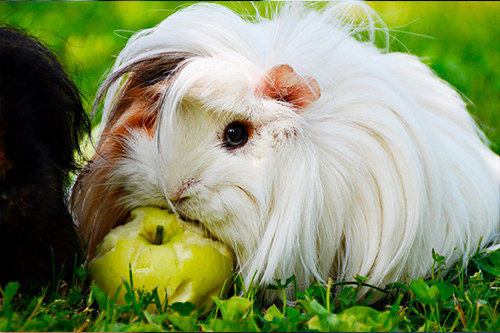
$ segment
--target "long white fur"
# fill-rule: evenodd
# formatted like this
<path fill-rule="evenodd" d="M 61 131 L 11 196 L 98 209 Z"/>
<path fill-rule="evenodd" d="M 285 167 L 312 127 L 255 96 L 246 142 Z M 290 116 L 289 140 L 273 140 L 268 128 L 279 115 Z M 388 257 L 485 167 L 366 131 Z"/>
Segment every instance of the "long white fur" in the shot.
<path fill-rule="evenodd" d="M 472 254 L 480 244 L 484 246 L 500 229 L 500 160 L 481 140 L 482 135 L 467 112 L 464 101 L 448 84 L 439 79 L 413 55 L 388 53 L 356 38 L 360 28 L 375 31 L 376 16 L 368 14 L 364 23 L 356 24 L 343 4 L 330 4 L 320 11 L 301 4 L 285 5 L 272 13 L 272 19 L 257 17 L 251 23 L 223 6 L 205 3 L 191 6 L 175 13 L 154 28 L 136 33 L 118 57 L 114 70 L 159 54 L 176 52 L 192 54 L 174 80 L 164 87 L 165 99 L 156 136 L 152 139 L 138 132 L 130 135 L 128 155 L 116 169 L 114 176 L 129 191 L 122 204 L 130 207 L 151 204 L 165 206 L 182 183 L 192 179 L 194 184 L 187 189 L 190 199 L 175 208 L 184 215 L 200 221 L 217 237 L 232 247 L 247 285 L 257 271 L 256 279 L 261 285 L 296 275 L 300 287 L 304 289 L 314 278 L 324 282 L 331 275 L 336 281 L 359 274 L 370 278 L 369 282 L 383 287 L 386 283 L 428 275 L 432 266 L 431 249 L 446 257 L 449 265 Z M 254 91 L 269 68 L 287 63 L 300 75 L 314 77 L 321 89 L 321 98 L 299 113 L 282 103 L 257 96 Z M 245 147 L 228 153 L 220 143 L 220 133 L 233 120 L 247 120 L 259 130 Z M 119 81 L 109 89 L 104 104 L 104 123 L 122 85 Z M 369 12 L 368 5 L 358 4 L 363 11 Z"/>

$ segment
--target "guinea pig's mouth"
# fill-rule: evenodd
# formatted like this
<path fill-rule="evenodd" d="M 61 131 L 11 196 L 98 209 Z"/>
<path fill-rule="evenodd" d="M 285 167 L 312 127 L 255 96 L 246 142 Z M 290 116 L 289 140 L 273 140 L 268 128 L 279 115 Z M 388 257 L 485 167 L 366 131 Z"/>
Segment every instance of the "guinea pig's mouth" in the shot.
<path fill-rule="evenodd" d="M 207 238 L 209 238 L 217 242 L 222 242 L 206 228 L 205 225 L 198 220 L 192 218 L 185 214 L 184 215 L 182 211 L 177 210 L 176 214 L 182 221 L 184 223 L 202 232 L 203 236 Z"/>
<path fill-rule="evenodd" d="M 185 223 L 191 225 L 192 225 L 198 228 L 206 229 L 202 223 L 199 220 L 193 219 L 181 213 L 177 212 L 178 217 Z"/>

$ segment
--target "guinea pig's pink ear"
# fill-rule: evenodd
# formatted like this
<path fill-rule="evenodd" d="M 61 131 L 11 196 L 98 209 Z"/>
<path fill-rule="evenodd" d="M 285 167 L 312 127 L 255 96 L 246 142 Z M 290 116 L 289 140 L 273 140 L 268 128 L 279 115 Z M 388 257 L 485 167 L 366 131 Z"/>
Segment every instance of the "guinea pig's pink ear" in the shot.
<path fill-rule="evenodd" d="M 307 107 L 321 97 L 321 90 L 317 81 L 313 78 L 309 76 L 301 76 L 295 72 L 291 65 L 283 64 L 272 67 L 263 77 L 257 88 L 257 94 L 269 98 L 288 103 L 294 106 L 297 111 L 299 111 Z"/>

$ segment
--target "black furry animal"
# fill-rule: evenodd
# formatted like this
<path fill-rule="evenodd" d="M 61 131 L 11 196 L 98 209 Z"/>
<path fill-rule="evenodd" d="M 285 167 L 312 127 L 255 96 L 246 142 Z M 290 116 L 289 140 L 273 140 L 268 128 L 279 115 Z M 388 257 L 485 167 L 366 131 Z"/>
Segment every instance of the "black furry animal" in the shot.
<path fill-rule="evenodd" d="M 83 135 L 89 132 L 88 119 L 82 106 L 80 93 L 52 52 L 33 36 L 11 27 L 1 25 L 0 30 L 0 238 L 1 268 L 0 281 L 2 285 L 14 280 L 23 281 L 28 280 L 45 281 L 52 278 L 53 261 L 57 273 L 67 273 L 73 269 L 76 254 L 79 261 L 84 258 L 82 242 L 66 205 L 66 188 L 69 184 L 69 172 L 76 169 L 74 154 Z"/>

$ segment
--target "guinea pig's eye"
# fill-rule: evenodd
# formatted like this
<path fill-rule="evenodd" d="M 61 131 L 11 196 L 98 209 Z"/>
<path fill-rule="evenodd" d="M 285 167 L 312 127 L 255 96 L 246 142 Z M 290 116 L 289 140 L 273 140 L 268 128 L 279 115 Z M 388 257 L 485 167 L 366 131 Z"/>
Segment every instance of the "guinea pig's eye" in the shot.
<path fill-rule="evenodd" d="M 247 126 L 239 122 L 235 122 L 228 125 L 225 130 L 225 141 L 224 143 L 227 149 L 237 148 L 242 146 L 246 144 L 248 139 L 248 130 Z"/>

